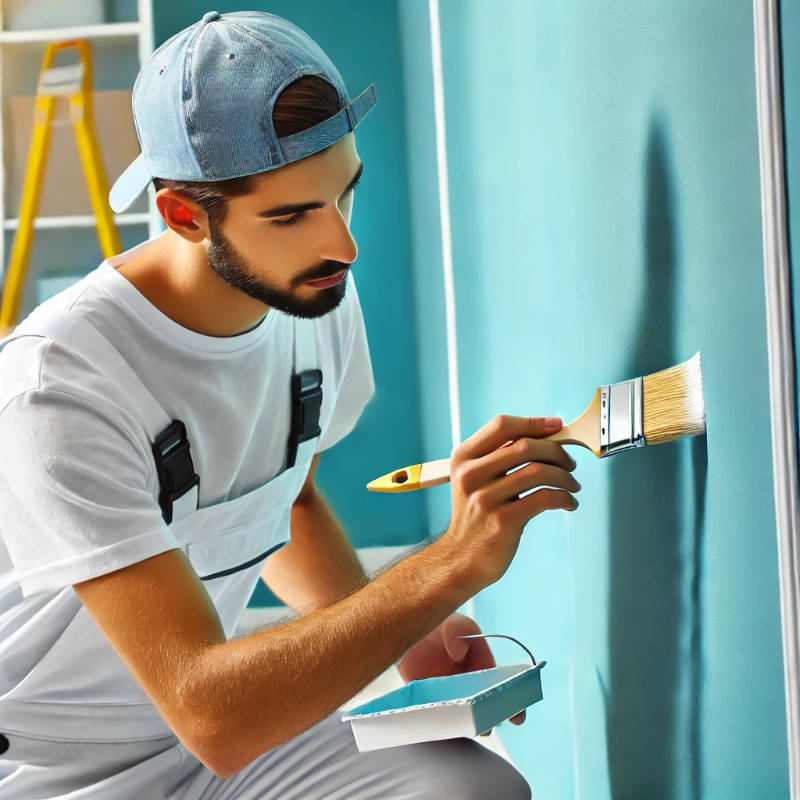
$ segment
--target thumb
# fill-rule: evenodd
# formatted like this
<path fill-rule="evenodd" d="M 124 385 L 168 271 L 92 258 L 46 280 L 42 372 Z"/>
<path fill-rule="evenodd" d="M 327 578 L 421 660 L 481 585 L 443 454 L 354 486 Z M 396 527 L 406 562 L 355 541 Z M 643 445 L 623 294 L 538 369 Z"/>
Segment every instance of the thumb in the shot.
<path fill-rule="evenodd" d="M 472 620 L 455 612 L 441 624 L 441 633 L 445 650 L 448 656 L 454 663 L 459 664 L 464 662 L 470 650 L 470 640 L 458 638 L 461 634 L 469 634 L 481 632 L 479 628 Z"/>
<path fill-rule="evenodd" d="M 535 438 L 540 437 L 545 437 L 553 434 L 559 431 L 563 426 L 563 420 L 559 417 L 554 417 L 535 417 L 530 419 L 532 430 L 531 436 Z"/>
<path fill-rule="evenodd" d="M 455 636 L 448 636 L 443 630 L 443 640 L 446 652 L 448 656 L 454 663 L 459 664 L 464 662 L 470 649 L 469 640 L 462 639 Z"/>

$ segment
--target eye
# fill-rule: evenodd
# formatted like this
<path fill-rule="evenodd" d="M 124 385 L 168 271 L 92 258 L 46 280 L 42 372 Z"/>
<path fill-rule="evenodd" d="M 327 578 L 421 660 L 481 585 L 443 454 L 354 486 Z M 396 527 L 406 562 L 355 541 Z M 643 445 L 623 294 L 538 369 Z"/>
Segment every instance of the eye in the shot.
<path fill-rule="evenodd" d="M 285 220 L 274 220 L 273 225 L 280 227 L 292 226 L 297 224 L 305 217 L 306 213 L 305 211 L 300 211 L 292 216 Z"/>

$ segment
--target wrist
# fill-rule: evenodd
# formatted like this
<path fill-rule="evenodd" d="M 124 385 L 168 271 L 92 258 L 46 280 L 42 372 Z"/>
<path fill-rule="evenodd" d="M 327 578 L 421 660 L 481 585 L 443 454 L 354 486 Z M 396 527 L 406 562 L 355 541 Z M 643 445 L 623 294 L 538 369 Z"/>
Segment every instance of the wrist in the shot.
<path fill-rule="evenodd" d="M 475 580 L 471 579 L 469 569 L 463 558 L 463 554 L 452 546 L 444 536 L 434 540 L 428 547 L 416 554 L 424 558 L 423 567 L 433 578 L 445 604 L 451 607 L 451 611 L 460 606 L 478 592 L 483 587 L 477 585 Z"/>

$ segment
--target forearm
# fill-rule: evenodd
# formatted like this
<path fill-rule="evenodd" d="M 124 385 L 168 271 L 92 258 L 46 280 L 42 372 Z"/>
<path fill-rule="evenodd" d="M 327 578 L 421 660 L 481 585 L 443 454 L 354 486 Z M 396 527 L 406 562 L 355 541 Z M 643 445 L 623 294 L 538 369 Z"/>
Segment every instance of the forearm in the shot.
<path fill-rule="evenodd" d="M 295 503 L 291 513 L 291 541 L 268 559 L 261 574 L 264 581 L 282 601 L 301 614 L 332 604 L 366 584 L 367 579 L 350 542 L 330 507 L 318 491 L 314 489 L 303 502 Z"/>
<path fill-rule="evenodd" d="M 211 753 L 221 775 L 236 771 L 261 754 L 295 736 L 333 712 L 395 661 L 471 595 L 445 546 L 438 541 L 402 561 L 359 590 L 339 602 L 276 628 L 204 648 L 189 671 L 181 693 L 186 715 L 194 715 L 193 740 L 204 754 Z"/>

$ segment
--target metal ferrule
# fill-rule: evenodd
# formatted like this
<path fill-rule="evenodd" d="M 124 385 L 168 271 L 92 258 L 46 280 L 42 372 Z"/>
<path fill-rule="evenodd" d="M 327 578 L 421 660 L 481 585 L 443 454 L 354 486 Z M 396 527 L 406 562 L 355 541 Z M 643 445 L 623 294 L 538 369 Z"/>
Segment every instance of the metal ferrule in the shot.
<path fill-rule="evenodd" d="M 646 445 L 643 430 L 643 379 L 639 378 L 611 385 L 601 387 L 601 458 L 630 449 Z"/>

